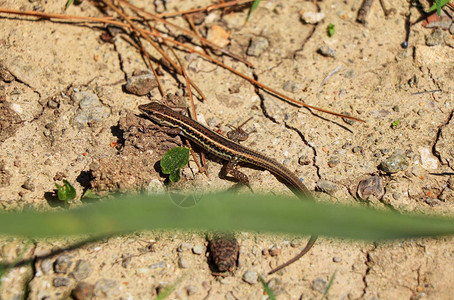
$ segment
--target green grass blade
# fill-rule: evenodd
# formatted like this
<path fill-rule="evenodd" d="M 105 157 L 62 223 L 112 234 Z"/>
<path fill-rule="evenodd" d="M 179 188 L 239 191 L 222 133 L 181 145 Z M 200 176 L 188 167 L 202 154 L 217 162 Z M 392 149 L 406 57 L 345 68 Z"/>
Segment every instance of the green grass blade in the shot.
<path fill-rule="evenodd" d="M 261 1 L 262 0 L 255 0 L 251 6 L 251 7 L 248 13 L 246 20 L 246 22 L 248 21 L 252 13 L 258 6 Z"/>
<path fill-rule="evenodd" d="M 276 300 L 276 296 L 275 296 L 273 291 L 264 280 L 260 275 L 258 278 L 262 285 L 262 286 L 264 289 L 270 300 Z"/>
<path fill-rule="evenodd" d="M 54 212 L 44 212 L 32 211 L 0 213 L 0 234 L 33 237 L 65 236 L 87 234 L 98 235 L 157 229 L 213 230 L 214 231 L 250 231 L 304 235 L 311 234 L 325 236 L 373 241 L 377 240 L 448 235 L 454 234 L 454 220 L 449 218 L 418 215 L 404 215 L 389 211 L 379 211 L 365 208 L 301 201 L 293 197 L 262 195 L 245 195 L 223 193 L 219 194 L 207 194 L 194 206 L 190 208 L 176 206 L 168 194 L 148 196 L 126 196 L 116 199 L 69 210 Z"/>

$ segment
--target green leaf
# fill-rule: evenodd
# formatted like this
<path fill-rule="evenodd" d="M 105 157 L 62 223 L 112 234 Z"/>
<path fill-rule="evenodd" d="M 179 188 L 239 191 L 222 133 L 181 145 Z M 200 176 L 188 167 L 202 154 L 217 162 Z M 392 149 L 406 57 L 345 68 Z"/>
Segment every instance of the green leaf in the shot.
<path fill-rule="evenodd" d="M 248 21 L 252 13 L 258 6 L 261 0 L 255 0 L 251 6 L 251 7 L 248 13 L 246 20 L 246 22 Z"/>
<path fill-rule="evenodd" d="M 441 8 L 446 5 L 446 4 L 450 2 L 450 0 L 436 0 L 434 4 L 430 7 L 429 12 L 436 10 L 437 10 L 437 15 L 440 16 L 441 14 Z"/>
<path fill-rule="evenodd" d="M 398 119 L 394 121 L 393 121 L 391 125 L 391 128 L 395 129 L 396 128 L 400 125 L 400 120 Z"/>
<path fill-rule="evenodd" d="M 64 185 L 62 186 L 56 183 L 55 184 L 55 185 L 57 189 L 57 195 L 59 200 L 68 202 L 76 198 L 76 191 L 74 187 L 66 180 L 63 180 Z"/>
<path fill-rule="evenodd" d="M 262 286 L 264 289 L 270 300 L 276 300 L 276 298 L 273 291 L 264 280 L 260 275 L 258 278 L 262 285 Z"/>
<path fill-rule="evenodd" d="M 65 10 L 69 8 L 69 5 L 70 7 L 73 3 L 73 0 L 68 0 L 65 6 Z"/>
<path fill-rule="evenodd" d="M 336 277 L 337 269 L 332 275 L 325 289 L 324 294 L 323 294 L 321 299 L 323 299 L 327 297 L 328 293 L 332 286 L 335 278 Z"/>
<path fill-rule="evenodd" d="M 89 199 L 99 199 L 100 197 L 100 196 L 94 193 L 91 189 L 87 189 L 84 193 L 82 197 L 82 198 Z"/>
<path fill-rule="evenodd" d="M 333 24 L 329 24 L 327 28 L 328 35 L 331 37 L 335 34 L 335 25 Z"/>
<path fill-rule="evenodd" d="M 182 147 L 176 147 L 166 152 L 166 153 L 162 158 L 160 162 L 161 169 L 164 174 L 170 174 L 169 179 L 173 182 L 177 182 L 181 179 L 180 172 L 181 168 L 188 164 L 189 160 L 189 154 L 190 152 L 188 148 Z"/>

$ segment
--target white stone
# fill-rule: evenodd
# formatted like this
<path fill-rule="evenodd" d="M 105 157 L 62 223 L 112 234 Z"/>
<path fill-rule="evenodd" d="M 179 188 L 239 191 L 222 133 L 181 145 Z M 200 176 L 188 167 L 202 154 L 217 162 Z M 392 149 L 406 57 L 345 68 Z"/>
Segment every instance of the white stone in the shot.
<path fill-rule="evenodd" d="M 429 148 L 419 147 L 418 151 L 419 151 L 421 158 L 421 166 L 425 169 L 437 169 L 438 167 L 438 159 L 433 155 L 432 154 Z"/>

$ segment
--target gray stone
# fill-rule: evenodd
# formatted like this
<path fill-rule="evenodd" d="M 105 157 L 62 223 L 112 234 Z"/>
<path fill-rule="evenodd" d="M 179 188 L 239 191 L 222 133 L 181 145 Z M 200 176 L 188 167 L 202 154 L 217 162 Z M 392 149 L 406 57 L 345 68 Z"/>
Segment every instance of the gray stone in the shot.
<path fill-rule="evenodd" d="M 69 285 L 71 280 L 69 278 L 65 277 L 55 277 L 53 281 L 53 286 L 56 287 L 67 286 Z"/>
<path fill-rule="evenodd" d="M 328 283 L 325 279 L 321 278 L 317 278 L 313 281 L 312 288 L 312 289 L 321 293 L 324 293 L 326 289 Z"/>
<path fill-rule="evenodd" d="M 104 279 L 100 279 L 95 283 L 94 288 L 94 295 L 100 297 L 108 297 L 110 298 L 118 293 L 119 286 L 118 282 L 114 280 Z"/>
<path fill-rule="evenodd" d="M 257 57 L 261 55 L 269 46 L 269 41 L 264 37 L 257 37 L 252 40 L 247 50 L 247 55 L 251 56 L 255 56 Z"/>
<path fill-rule="evenodd" d="M 397 173 L 397 172 L 406 170 L 409 166 L 409 162 L 406 160 L 405 156 L 399 153 L 393 153 L 393 154 L 379 165 L 379 169 L 389 174 Z"/>
<path fill-rule="evenodd" d="M 84 260 L 78 260 L 76 263 L 76 265 L 72 273 L 70 274 L 78 281 L 80 281 L 85 279 L 90 276 L 90 275 L 93 271 L 91 267 L 90 263 Z"/>
<path fill-rule="evenodd" d="M 110 109 L 101 103 L 96 95 L 90 92 L 78 92 L 80 93 L 75 93 L 70 97 L 74 103 L 79 105 L 79 108 L 74 117 L 72 118 L 71 122 L 76 125 L 80 127 L 84 126 L 88 123 L 94 121 L 99 122 L 106 118 L 110 115 Z"/>
<path fill-rule="evenodd" d="M 44 274 L 46 274 L 52 269 L 53 263 L 51 259 L 43 259 L 40 264 L 41 270 Z"/>
<path fill-rule="evenodd" d="M 188 285 L 187 287 L 186 285 L 186 289 L 185 287 L 188 296 L 192 296 L 196 294 L 198 291 L 197 287 L 193 285 Z"/>
<path fill-rule="evenodd" d="M 54 272 L 57 273 L 68 273 L 69 270 L 73 263 L 72 258 L 74 257 L 67 255 L 62 255 L 57 258 L 54 263 Z"/>
<path fill-rule="evenodd" d="M 364 200 L 366 200 L 369 196 L 373 195 L 378 199 L 380 199 L 384 194 L 384 190 L 381 178 L 378 176 L 372 176 L 368 178 L 361 181 L 358 185 L 357 193 L 360 198 Z"/>
<path fill-rule="evenodd" d="M 247 270 L 243 275 L 242 280 L 252 285 L 257 283 L 257 279 L 258 277 L 257 272 L 256 272 L 252 270 Z"/>
<path fill-rule="evenodd" d="M 204 253 L 205 249 L 205 247 L 203 245 L 199 244 L 197 245 L 196 245 L 192 248 L 192 252 L 195 254 L 200 255 Z"/>
<path fill-rule="evenodd" d="M 181 256 L 178 260 L 178 264 L 179 268 L 188 269 L 190 266 L 189 262 L 186 258 L 182 257 Z"/>
<path fill-rule="evenodd" d="M 139 96 L 143 96 L 147 94 L 153 90 L 154 88 L 158 87 L 158 84 L 153 74 L 148 73 L 146 74 L 142 74 L 129 77 L 125 86 L 125 88 L 128 92 Z"/>
<path fill-rule="evenodd" d="M 83 300 L 92 299 L 94 290 L 94 285 L 84 282 L 79 282 L 73 290 L 72 289 L 71 296 L 76 300 Z"/>
<path fill-rule="evenodd" d="M 318 179 L 316 183 L 316 189 L 319 191 L 332 195 L 339 189 L 338 185 L 330 181 L 322 179 Z"/>
<path fill-rule="evenodd" d="M 317 52 L 326 57 L 332 57 L 334 58 L 337 54 L 335 50 L 327 46 L 322 46 L 317 50 L 319 51 Z"/>
<path fill-rule="evenodd" d="M 437 29 L 432 32 L 432 33 L 427 35 L 426 38 L 426 45 L 428 46 L 432 46 L 441 45 L 443 42 L 444 38 L 444 34 L 442 30 L 441 29 Z"/>

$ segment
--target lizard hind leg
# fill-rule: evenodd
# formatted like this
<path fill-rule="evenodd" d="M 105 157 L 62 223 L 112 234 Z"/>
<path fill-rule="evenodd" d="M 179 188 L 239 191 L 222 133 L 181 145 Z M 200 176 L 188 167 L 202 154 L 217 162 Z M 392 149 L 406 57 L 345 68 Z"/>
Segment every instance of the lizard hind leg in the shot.
<path fill-rule="evenodd" d="M 246 186 L 253 192 L 252 188 L 250 186 L 249 180 L 246 174 L 242 172 L 237 169 L 238 164 L 238 160 L 230 160 L 223 168 L 221 172 L 221 176 L 226 178 L 228 174 L 239 182 L 230 189 L 237 191 L 239 187 L 244 186 Z"/>

